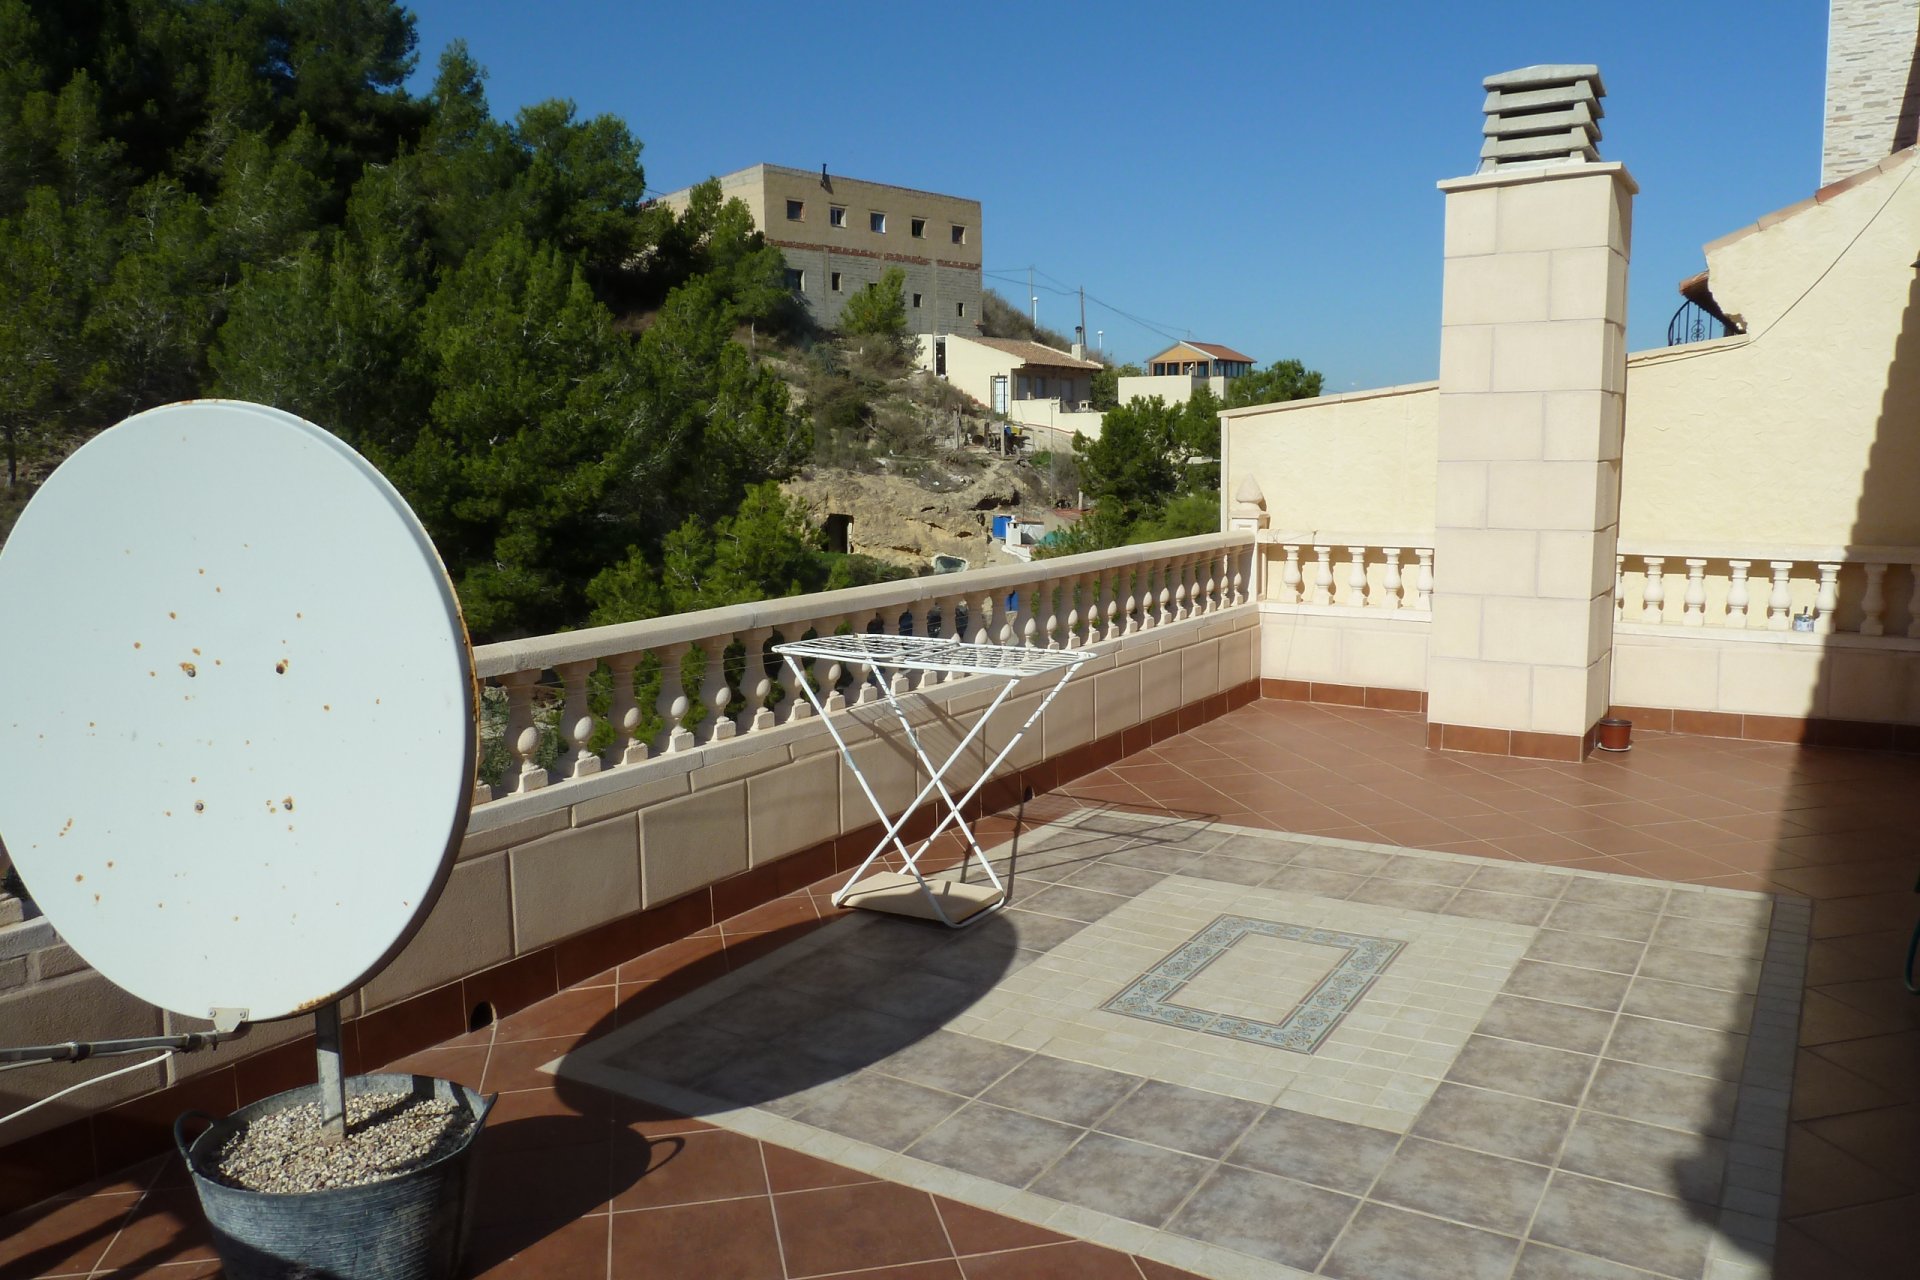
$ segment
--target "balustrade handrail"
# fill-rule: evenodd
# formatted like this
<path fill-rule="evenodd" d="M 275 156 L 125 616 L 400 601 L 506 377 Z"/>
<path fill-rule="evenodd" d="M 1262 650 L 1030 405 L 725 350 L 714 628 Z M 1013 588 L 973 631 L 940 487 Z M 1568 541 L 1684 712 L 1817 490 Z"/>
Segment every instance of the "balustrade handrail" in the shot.
<path fill-rule="evenodd" d="M 1320 545 L 1341 546 L 1362 545 L 1372 548 L 1434 548 L 1435 535 L 1432 530 L 1417 533 L 1397 531 L 1284 530 L 1259 530 L 1259 541 L 1263 544 L 1314 546 Z"/>
<path fill-rule="evenodd" d="M 1618 554 L 1638 557 L 1652 555 L 1676 558 L 1691 557 L 1712 560 L 1743 560 L 1758 563 L 1768 561 L 1790 561 L 1811 563 L 1882 564 L 1920 563 L 1920 546 L 1903 545 L 1807 545 L 1704 542 L 1681 538 L 1623 539 L 1616 544 Z"/>
<path fill-rule="evenodd" d="M 1253 546 L 1251 534 L 1238 531 L 1149 543 L 1012 565 L 992 567 L 721 607 L 637 621 L 486 644 L 474 649 L 475 674 L 482 679 L 703 640 L 718 635 L 813 621 L 832 614 L 853 614 L 957 596 L 1019 589 L 1040 582 L 1117 569 L 1158 559 Z"/>

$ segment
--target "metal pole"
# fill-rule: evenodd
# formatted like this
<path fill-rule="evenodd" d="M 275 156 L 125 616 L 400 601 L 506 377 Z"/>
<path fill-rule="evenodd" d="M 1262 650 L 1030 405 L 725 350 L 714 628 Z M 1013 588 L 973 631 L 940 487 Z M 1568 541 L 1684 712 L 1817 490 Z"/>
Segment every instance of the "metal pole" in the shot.
<path fill-rule="evenodd" d="M 327 1004 L 316 1011 L 316 1051 L 322 1120 L 322 1140 L 331 1143 L 344 1142 L 347 1135 L 345 1109 L 344 1078 L 342 1067 L 340 1007 L 336 1002 Z"/>

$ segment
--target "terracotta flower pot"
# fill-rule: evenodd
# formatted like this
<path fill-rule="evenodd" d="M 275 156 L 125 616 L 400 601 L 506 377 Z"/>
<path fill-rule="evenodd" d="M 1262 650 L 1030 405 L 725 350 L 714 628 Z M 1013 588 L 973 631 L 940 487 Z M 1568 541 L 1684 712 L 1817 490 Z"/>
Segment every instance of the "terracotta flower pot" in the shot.
<path fill-rule="evenodd" d="M 1629 750 L 1631 746 L 1632 721 L 1608 716 L 1597 723 L 1597 747 L 1602 750 L 1621 752 Z"/>

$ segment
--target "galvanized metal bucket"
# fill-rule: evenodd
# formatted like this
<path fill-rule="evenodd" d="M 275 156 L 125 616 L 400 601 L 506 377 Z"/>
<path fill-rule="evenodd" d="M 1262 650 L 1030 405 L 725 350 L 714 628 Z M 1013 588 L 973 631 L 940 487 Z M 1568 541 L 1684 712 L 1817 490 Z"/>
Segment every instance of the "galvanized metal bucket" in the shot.
<path fill-rule="evenodd" d="M 234 1280 L 450 1280 L 458 1274 L 471 1223 L 477 1180 L 475 1143 L 494 1100 L 450 1081 L 410 1073 L 353 1076 L 344 1083 L 348 1097 L 374 1093 L 404 1093 L 463 1104 L 475 1120 L 461 1146 L 425 1165 L 395 1177 L 361 1186 L 292 1194 L 263 1193 L 229 1186 L 212 1176 L 214 1153 L 238 1130 L 252 1121 L 319 1100 L 319 1084 L 283 1092 L 244 1107 L 223 1119 L 192 1110 L 175 1121 L 174 1138 L 189 1169 L 226 1275 Z M 186 1127 L 195 1118 L 212 1123 L 189 1142 Z"/>

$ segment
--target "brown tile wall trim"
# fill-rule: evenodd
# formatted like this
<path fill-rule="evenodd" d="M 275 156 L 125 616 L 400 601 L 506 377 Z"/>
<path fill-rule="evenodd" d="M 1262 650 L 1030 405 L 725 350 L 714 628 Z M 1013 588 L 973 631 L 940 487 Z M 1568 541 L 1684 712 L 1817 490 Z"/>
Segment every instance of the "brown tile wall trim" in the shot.
<path fill-rule="evenodd" d="M 876 823 L 711 885 L 668 903 L 617 920 L 349 1021 L 342 1028 L 347 1071 L 357 1074 L 465 1033 L 478 1005 L 484 1004 L 500 1019 L 607 969 L 806 886 L 832 873 L 859 865 L 884 830 Z M 313 1082 L 314 1042 L 307 1036 L 0 1148 L 0 1217 L 171 1147 L 172 1119 L 187 1108 L 223 1115 L 262 1097 Z M 1259 699 L 1260 681 L 1251 681 L 994 780 L 967 806 L 970 819 L 1007 808 L 1105 766 L 1133 752 Z M 909 830 L 931 828 L 930 818 L 909 825 Z"/>
<path fill-rule="evenodd" d="M 1920 753 L 1920 725 L 1867 722 L 1815 717 L 1790 717 L 1627 706 L 1613 706 L 1608 714 L 1632 721 L 1636 730 L 1780 743 Z"/>
<path fill-rule="evenodd" d="M 1424 713 L 1428 704 L 1426 691 L 1278 679 L 1262 679 L 1259 684 L 1261 698 L 1321 703 L 1388 710 Z"/>
<path fill-rule="evenodd" d="M 1594 748 L 1596 733 L 1592 728 L 1580 736 L 1429 722 L 1427 740 L 1429 749 L 1569 762 L 1582 762 Z"/>

